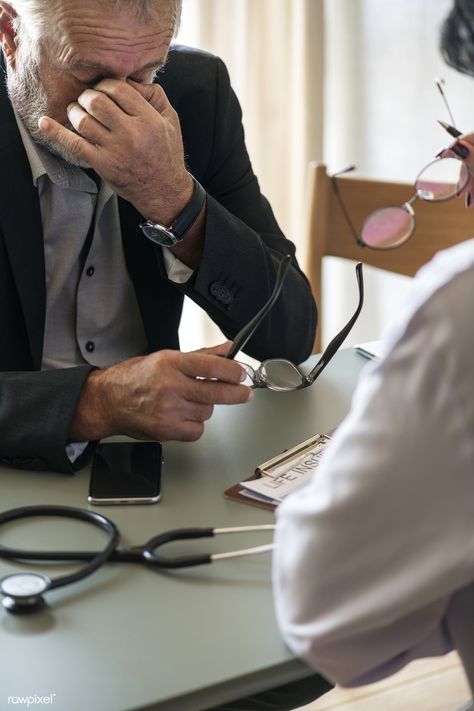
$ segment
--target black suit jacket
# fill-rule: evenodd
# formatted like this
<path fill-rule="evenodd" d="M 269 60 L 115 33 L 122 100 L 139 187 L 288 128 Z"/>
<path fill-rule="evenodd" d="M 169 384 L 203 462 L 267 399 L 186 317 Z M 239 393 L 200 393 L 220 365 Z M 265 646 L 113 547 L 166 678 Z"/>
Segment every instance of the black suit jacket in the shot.
<path fill-rule="evenodd" d="M 150 351 L 166 348 L 179 349 L 178 330 L 184 294 L 198 303 L 231 339 L 270 295 L 279 261 L 287 252 L 294 256 L 294 245 L 285 239 L 276 222 L 268 202 L 262 197 L 245 148 L 239 103 L 232 91 L 225 66 L 218 58 L 200 51 L 177 46 L 171 48 L 169 60 L 158 80 L 179 115 L 188 169 L 207 190 L 207 210 L 204 253 L 199 267 L 189 282 L 182 286 L 168 281 L 160 248 L 146 239 L 138 228 L 142 217 L 129 202 L 119 199 L 122 238 L 127 266 L 137 295 Z M 41 372 L 46 296 L 43 236 L 38 195 L 5 87 L 0 90 L 0 462 L 23 468 L 74 471 L 64 453 L 70 424 L 83 383 L 91 368 L 85 366 Z M 309 355 L 315 334 L 316 312 L 309 285 L 294 259 L 280 298 L 247 347 L 247 353 L 259 359 L 278 355 L 299 362 Z"/>

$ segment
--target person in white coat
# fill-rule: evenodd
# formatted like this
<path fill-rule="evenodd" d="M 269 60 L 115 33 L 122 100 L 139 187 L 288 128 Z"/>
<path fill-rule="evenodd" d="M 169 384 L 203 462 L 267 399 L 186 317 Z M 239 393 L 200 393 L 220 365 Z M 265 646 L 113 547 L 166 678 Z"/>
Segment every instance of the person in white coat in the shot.
<path fill-rule="evenodd" d="M 389 332 L 381 361 L 366 368 L 356 391 L 350 413 L 338 429 L 311 483 L 287 499 L 278 509 L 273 574 L 276 616 L 284 638 L 293 651 L 331 682 L 346 686 L 365 684 L 390 675 L 415 658 L 444 654 L 455 648 L 460 652 L 471 685 L 474 689 L 474 452 L 474 238 L 440 253 L 416 275 L 411 300 Z M 442 51 L 450 64 L 474 76 L 474 3 L 470 0 L 457 0 L 442 30 Z M 463 158 L 474 175 L 474 134 L 458 139 L 450 151 Z M 466 189 L 468 205 L 474 184 L 472 177 Z"/>

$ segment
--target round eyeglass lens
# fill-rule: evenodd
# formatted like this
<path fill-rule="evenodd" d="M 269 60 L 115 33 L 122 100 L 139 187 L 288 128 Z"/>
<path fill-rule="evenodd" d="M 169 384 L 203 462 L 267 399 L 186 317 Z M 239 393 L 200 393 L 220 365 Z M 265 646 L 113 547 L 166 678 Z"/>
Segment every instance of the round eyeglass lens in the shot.
<path fill-rule="evenodd" d="M 266 385 L 270 389 L 278 391 L 286 391 L 293 390 L 301 386 L 304 382 L 303 377 L 294 364 L 287 360 L 279 359 L 270 359 L 262 363 L 259 369 L 260 381 Z"/>
<path fill-rule="evenodd" d="M 434 202 L 447 200 L 454 197 L 459 194 L 466 185 L 469 178 L 469 172 L 464 163 L 457 159 L 453 158 L 442 158 L 432 162 L 421 171 L 417 177 L 415 183 L 416 193 L 418 197 L 424 200 Z"/>
<path fill-rule="evenodd" d="M 406 242 L 413 232 L 415 224 L 413 215 L 401 205 L 400 207 L 388 207 L 377 210 L 368 216 L 364 222 L 361 229 L 361 238 L 366 245 L 377 249 L 386 249 L 396 247 Z"/>

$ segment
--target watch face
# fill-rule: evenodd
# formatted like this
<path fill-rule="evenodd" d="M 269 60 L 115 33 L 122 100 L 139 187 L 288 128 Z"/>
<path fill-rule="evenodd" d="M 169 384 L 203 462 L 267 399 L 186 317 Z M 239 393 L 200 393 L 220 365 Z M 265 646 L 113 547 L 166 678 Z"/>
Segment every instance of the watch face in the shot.
<path fill-rule="evenodd" d="M 147 238 L 159 245 L 169 247 L 173 246 L 181 242 L 184 238 L 187 232 L 196 221 L 201 213 L 206 201 L 206 192 L 197 180 L 191 176 L 194 184 L 194 189 L 192 198 L 185 207 L 175 219 L 172 225 L 167 227 L 159 223 L 155 223 L 148 219 L 141 224 L 140 227 Z"/>
<path fill-rule="evenodd" d="M 169 247 L 175 245 L 180 241 L 171 231 L 164 227 L 162 227 L 145 222 L 140 226 L 145 236 L 156 244 Z"/>

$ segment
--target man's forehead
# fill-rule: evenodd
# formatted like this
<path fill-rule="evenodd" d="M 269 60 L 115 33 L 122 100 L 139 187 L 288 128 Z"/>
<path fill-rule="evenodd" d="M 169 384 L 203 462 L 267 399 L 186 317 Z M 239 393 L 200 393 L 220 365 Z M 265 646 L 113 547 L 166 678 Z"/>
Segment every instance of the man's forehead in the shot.
<path fill-rule="evenodd" d="M 70 67 L 79 64 L 96 64 L 97 68 L 112 72 L 112 66 L 120 73 L 119 65 L 123 65 L 123 70 L 127 72 L 132 64 L 142 69 L 159 67 L 166 57 L 174 31 L 174 13 L 169 9 L 176 3 L 165 0 L 153 1 L 153 6 L 167 6 L 167 12 L 154 12 L 148 21 L 128 11 L 122 2 L 122 11 L 117 13 L 106 10 L 114 5 L 114 0 L 68 0 L 56 0 L 55 29 L 53 45 L 46 50 L 59 64 Z"/>
<path fill-rule="evenodd" d="M 46 0 L 53 14 L 59 19 L 73 15 L 80 17 L 86 17 L 92 14 L 105 18 L 109 18 L 113 21 L 122 16 L 129 16 L 147 23 L 153 21 L 168 21 L 172 23 L 176 22 L 177 9 L 180 4 L 177 0 Z"/>
<path fill-rule="evenodd" d="M 91 59 L 81 58 L 78 57 L 71 62 L 71 68 L 84 69 L 90 69 L 102 71 L 108 67 L 99 61 L 95 61 Z M 166 58 L 161 57 L 157 58 L 144 64 L 141 68 L 144 70 L 148 69 L 153 70 L 160 69 L 166 62 Z"/>

